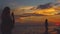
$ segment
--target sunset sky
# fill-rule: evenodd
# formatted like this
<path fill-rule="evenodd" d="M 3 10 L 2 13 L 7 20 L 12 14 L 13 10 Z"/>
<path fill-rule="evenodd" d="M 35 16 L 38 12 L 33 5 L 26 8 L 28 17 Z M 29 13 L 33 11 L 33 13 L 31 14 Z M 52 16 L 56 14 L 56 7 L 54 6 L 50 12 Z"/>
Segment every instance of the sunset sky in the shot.
<path fill-rule="evenodd" d="M 55 18 L 52 17 L 48 17 L 48 18 L 50 21 L 57 22 L 58 21 L 59 22 L 58 20 L 60 20 L 60 19 L 54 16 L 54 15 L 60 15 L 60 6 L 58 5 L 57 7 L 56 5 L 52 5 L 52 4 L 58 3 L 59 4 L 60 3 L 60 0 L 0 0 L 0 10 L 1 10 L 1 8 L 4 8 L 5 6 L 9 6 L 12 9 L 12 11 L 14 11 L 15 15 L 20 15 L 26 13 L 42 14 L 42 15 L 48 15 L 49 16 L 49 15 L 53 15 Z M 39 5 L 46 5 L 47 3 L 53 3 L 51 4 L 51 7 L 49 7 L 50 5 L 49 6 L 47 5 L 49 8 L 44 8 L 44 9 L 41 8 L 41 9 L 39 8 L 37 9 L 37 8 Z M 60 17 L 60 16 L 57 16 Z M 44 17 L 43 17 L 44 18 Z M 57 19 L 56 18 L 57 18 Z"/>

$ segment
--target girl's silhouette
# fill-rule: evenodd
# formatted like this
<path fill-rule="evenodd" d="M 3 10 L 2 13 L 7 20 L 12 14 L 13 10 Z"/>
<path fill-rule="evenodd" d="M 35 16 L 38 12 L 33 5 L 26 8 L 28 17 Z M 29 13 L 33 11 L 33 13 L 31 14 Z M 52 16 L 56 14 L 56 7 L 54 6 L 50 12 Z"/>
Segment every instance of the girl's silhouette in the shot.
<path fill-rule="evenodd" d="M 14 15 L 13 15 L 13 12 L 12 15 L 10 15 L 10 8 L 9 7 L 5 7 L 2 13 L 2 11 L 1 20 L 2 20 L 2 23 L 1 23 L 1 31 L 2 31 L 2 34 L 11 34 L 12 28 L 14 27 L 14 19 L 13 20 L 12 19 Z M 12 16 L 12 17 L 11 17 Z"/>

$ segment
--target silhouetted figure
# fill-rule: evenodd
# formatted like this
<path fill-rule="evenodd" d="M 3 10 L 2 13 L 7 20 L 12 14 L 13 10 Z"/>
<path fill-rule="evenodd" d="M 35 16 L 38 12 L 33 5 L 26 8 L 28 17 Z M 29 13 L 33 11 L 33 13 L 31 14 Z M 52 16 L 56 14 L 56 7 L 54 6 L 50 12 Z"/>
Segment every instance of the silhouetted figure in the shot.
<path fill-rule="evenodd" d="M 48 34 L 48 20 L 46 18 L 45 23 L 45 34 Z"/>
<path fill-rule="evenodd" d="M 1 26 L 1 30 L 2 34 L 11 34 L 12 30 L 14 26 L 14 19 L 12 19 L 13 17 L 13 13 L 11 16 L 10 14 L 10 8 L 9 7 L 5 7 L 2 13 L 1 18 L 2 21 Z"/>
<path fill-rule="evenodd" d="M 12 29 L 14 27 L 15 21 L 14 17 L 14 13 L 12 12 L 11 16 L 12 20 Z"/>

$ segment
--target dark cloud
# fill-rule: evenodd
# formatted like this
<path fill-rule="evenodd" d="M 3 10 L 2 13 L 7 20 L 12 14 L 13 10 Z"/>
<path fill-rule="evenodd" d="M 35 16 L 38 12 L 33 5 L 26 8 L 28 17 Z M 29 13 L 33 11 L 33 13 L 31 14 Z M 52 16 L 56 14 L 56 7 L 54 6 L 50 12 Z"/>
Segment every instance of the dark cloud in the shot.
<path fill-rule="evenodd" d="M 37 6 L 37 9 L 44 9 L 52 7 L 52 3 L 48 3 L 46 4 Z"/>
<path fill-rule="evenodd" d="M 42 14 L 41 14 L 29 13 L 24 13 L 26 14 L 18 15 L 17 16 L 23 17 L 34 16 L 46 16 Z"/>

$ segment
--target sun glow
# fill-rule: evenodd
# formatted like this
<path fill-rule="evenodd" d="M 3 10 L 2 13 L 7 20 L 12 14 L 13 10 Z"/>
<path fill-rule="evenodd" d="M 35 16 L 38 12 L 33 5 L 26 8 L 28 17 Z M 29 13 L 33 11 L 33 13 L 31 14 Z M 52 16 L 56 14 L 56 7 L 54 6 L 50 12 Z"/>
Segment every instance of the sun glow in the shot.
<path fill-rule="evenodd" d="M 35 10 L 35 13 L 38 14 L 50 15 L 54 15 L 58 13 L 57 12 L 54 8 L 47 8 L 49 9 L 45 9 Z"/>

